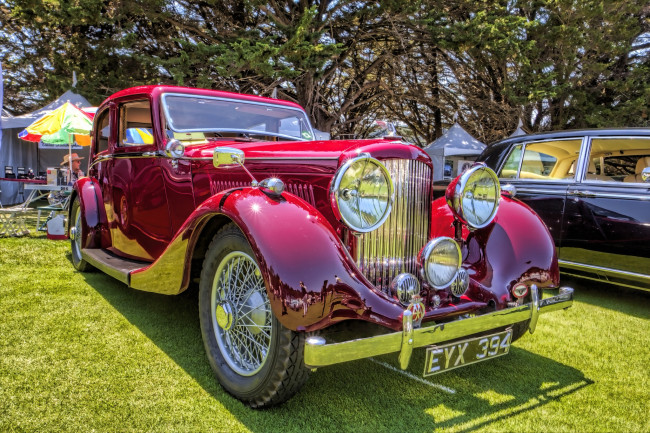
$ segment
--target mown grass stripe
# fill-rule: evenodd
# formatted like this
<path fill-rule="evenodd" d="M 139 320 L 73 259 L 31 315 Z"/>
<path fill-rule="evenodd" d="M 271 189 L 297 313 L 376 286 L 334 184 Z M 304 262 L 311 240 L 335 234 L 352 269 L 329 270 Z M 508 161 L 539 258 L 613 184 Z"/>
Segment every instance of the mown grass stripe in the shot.
<path fill-rule="evenodd" d="M 438 384 L 430 382 L 407 371 L 399 369 L 387 363 L 372 358 L 367 359 L 390 370 L 396 372 L 416 381 L 431 387 L 436 388 L 451 394 L 455 394 L 456 392 L 455 390 L 445 386 Z"/>

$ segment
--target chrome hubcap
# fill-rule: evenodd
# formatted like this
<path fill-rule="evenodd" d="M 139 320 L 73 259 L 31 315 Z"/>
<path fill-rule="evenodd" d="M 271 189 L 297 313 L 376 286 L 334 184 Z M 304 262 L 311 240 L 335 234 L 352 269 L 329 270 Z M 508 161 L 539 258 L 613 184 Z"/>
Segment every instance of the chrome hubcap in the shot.
<path fill-rule="evenodd" d="M 233 310 L 231 304 L 225 301 L 217 305 L 216 312 L 216 319 L 219 326 L 226 331 L 231 329 L 234 321 L 233 318 Z"/>
<path fill-rule="evenodd" d="M 266 362 L 271 344 L 271 309 L 260 270 L 253 258 L 245 253 L 237 251 L 227 254 L 218 266 L 213 283 L 211 298 L 213 327 L 218 347 L 228 365 L 237 373 L 244 376 L 250 376 L 258 372 Z"/>

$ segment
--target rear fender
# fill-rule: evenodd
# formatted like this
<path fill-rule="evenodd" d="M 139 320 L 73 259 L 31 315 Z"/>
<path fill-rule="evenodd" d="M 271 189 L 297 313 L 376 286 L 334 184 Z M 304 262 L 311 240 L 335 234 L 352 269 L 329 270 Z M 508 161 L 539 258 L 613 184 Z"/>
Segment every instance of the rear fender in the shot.
<path fill-rule="evenodd" d="M 463 267 L 468 271 L 470 278 L 470 287 L 467 294 L 472 300 L 486 302 L 492 300 L 501 308 L 505 308 L 511 299 L 510 290 L 515 283 L 520 282 L 535 284 L 540 288 L 559 287 L 559 271 L 555 246 L 549 231 L 537 214 L 521 202 L 503 196 L 500 201 L 499 208 L 493 222 L 484 228 L 470 231 L 464 225 L 462 250 L 463 258 Z M 432 203 L 432 237 L 444 236 L 454 237 L 453 215 L 443 196 Z"/>
<path fill-rule="evenodd" d="M 82 235 L 82 248 L 101 248 L 102 227 L 106 227 L 106 219 L 103 207 L 100 206 L 103 202 L 101 190 L 96 179 L 88 177 L 83 177 L 75 183 L 70 203 L 73 203 L 76 198 L 80 200 L 81 213 Z M 72 221 L 72 205 L 70 209 L 69 221 Z"/>
<path fill-rule="evenodd" d="M 273 198 L 256 188 L 243 188 L 220 193 L 208 199 L 192 213 L 164 253 L 152 266 L 131 273 L 131 286 L 139 289 L 171 294 L 181 292 L 188 283 L 193 248 L 205 227 L 214 216 L 221 215 L 236 223 L 249 242 L 262 273 L 273 312 L 284 326 L 293 330 L 317 330 L 344 319 L 362 319 L 395 329 L 401 329 L 402 306 L 370 285 L 357 269 L 352 259 L 327 220 L 313 207 L 301 199 L 286 192 L 279 198 Z M 161 281 L 171 281 L 167 291 L 150 289 L 155 283 L 159 288 Z"/>

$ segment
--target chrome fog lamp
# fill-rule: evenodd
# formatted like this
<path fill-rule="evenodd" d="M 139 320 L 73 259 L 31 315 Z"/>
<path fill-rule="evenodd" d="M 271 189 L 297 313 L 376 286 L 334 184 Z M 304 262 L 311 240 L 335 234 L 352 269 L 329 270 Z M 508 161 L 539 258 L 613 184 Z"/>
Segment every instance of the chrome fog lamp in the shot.
<path fill-rule="evenodd" d="M 474 228 L 483 228 L 492 222 L 497 211 L 501 192 L 500 184 L 497 176 L 494 171 L 482 164 L 473 167 L 454 180 L 447 189 L 446 198 L 448 204 L 459 219 Z"/>
<path fill-rule="evenodd" d="M 447 237 L 440 237 L 430 240 L 422 250 L 420 258 L 423 273 L 429 284 L 435 288 L 442 288 L 448 286 L 455 278 L 461 266 L 462 258 L 460 247 L 455 240 Z"/>
<path fill-rule="evenodd" d="M 420 294 L 420 283 L 414 275 L 407 273 L 401 273 L 391 282 L 391 290 L 392 294 L 397 296 L 397 297 L 403 305 L 408 305 L 414 297 Z"/>
<path fill-rule="evenodd" d="M 338 218 L 352 230 L 363 233 L 369 232 L 381 226 L 388 217 L 390 213 L 393 200 L 393 184 L 389 172 L 382 163 L 366 154 L 363 154 L 355 158 L 351 159 L 339 168 L 334 177 L 330 186 L 331 201 L 333 209 Z"/>
<path fill-rule="evenodd" d="M 284 192 L 285 188 L 285 184 L 282 180 L 278 178 L 273 177 L 271 178 L 267 178 L 263 180 L 259 183 L 259 187 L 263 190 L 268 193 L 276 196 L 280 196 Z"/>
<path fill-rule="evenodd" d="M 185 151 L 183 144 L 179 140 L 175 139 L 171 139 L 166 143 L 165 150 L 167 155 L 173 158 L 180 158 L 184 156 L 184 149 Z"/>

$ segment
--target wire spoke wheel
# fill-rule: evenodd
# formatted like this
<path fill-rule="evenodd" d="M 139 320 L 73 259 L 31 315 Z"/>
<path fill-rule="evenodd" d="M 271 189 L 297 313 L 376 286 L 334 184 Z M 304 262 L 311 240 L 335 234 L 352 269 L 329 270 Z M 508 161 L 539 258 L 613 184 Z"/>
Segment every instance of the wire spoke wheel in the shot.
<path fill-rule="evenodd" d="M 303 361 L 305 333 L 292 331 L 283 326 L 272 311 L 272 304 L 268 297 L 264 275 L 246 238 L 236 224 L 226 224 L 215 234 L 205 254 L 199 285 L 199 313 L 202 335 L 208 359 L 219 382 L 232 395 L 254 408 L 268 407 L 282 403 L 296 393 L 309 377 L 310 370 L 305 366 Z"/>
<path fill-rule="evenodd" d="M 72 242 L 73 253 L 76 257 L 81 258 L 81 247 L 82 233 L 81 214 L 81 210 L 80 206 L 77 206 L 73 218 L 74 223 L 73 230 L 74 235 L 73 236 L 73 244 Z"/>
<path fill-rule="evenodd" d="M 82 224 L 82 211 L 79 197 L 76 197 L 72 205 L 70 224 L 71 224 L 70 231 L 71 253 L 72 261 L 73 265 L 78 271 L 85 272 L 92 270 L 91 265 L 83 259 L 82 254 L 83 227 Z"/>
<path fill-rule="evenodd" d="M 234 371 L 243 376 L 252 376 L 261 370 L 267 360 L 271 345 L 272 316 L 270 304 L 260 270 L 253 258 L 241 251 L 235 251 L 226 255 L 218 266 L 212 286 L 211 301 L 211 309 L 214 332 L 218 346 L 226 362 Z"/>

